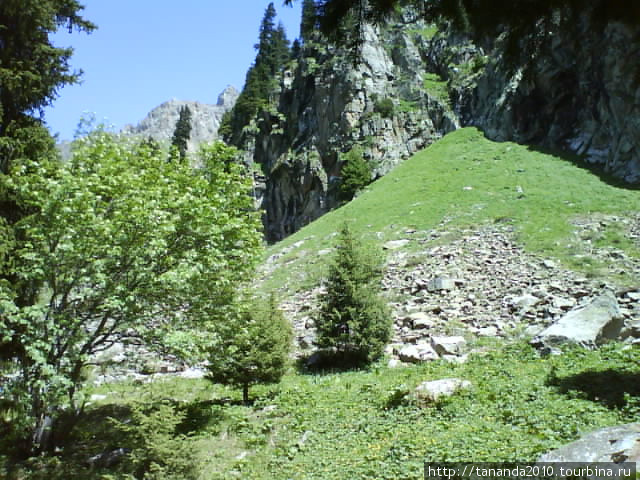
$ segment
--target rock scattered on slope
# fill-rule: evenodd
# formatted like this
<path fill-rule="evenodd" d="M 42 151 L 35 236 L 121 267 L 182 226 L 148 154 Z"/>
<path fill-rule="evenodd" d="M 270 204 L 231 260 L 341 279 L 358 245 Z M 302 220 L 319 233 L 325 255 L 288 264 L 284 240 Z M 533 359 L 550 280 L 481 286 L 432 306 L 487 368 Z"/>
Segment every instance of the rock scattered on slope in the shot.
<path fill-rule="evenodd" d="M 603 428 L 589 433 L 575 441 L 543 455 L 537 460 L 540 462 L 635 462 L 637 467 L 640 467 L 640 423 L 632 423 L 623 425 Z"/>
<path fill-rule="evenodd" d="M 561 344 L 570 343 L 592 348 L 605 342 L 619 337 L 624 324 L 616 298 L 612 293 L 608 292 L 596 298 L 586 305 L 572 310 L 539 334 L 531 341 L 532 345 L 547 353 L 552 351 Z"/>
<path fill-rule="evenodd" d="M 419 404 L 425 406 L 437 403 L 439 401 L 444 398 L 449 397 L 462 390 L 470 388 L 472 386 L 471 382 L 457 378 L 447 378 L 439 380 L 427 381 L 422 383 L 412 392 L 411 397 Z"/>

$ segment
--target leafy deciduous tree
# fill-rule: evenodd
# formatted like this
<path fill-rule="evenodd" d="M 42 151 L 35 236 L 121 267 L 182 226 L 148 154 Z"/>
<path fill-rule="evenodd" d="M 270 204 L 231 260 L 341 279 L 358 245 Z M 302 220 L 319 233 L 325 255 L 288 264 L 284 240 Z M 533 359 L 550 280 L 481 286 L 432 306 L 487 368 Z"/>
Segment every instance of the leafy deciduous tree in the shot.
<path fill-rule="evenodd" d="M 83 379 L 83 370 L 92 355 L 116 343 L 141 342 L 154 349 L 170 349 L 183 356 L 194 353 L 207 339 L 213 323 L 221 321 L 232 311 L 237 288 L 251 272 L 261 245 L 259 218 L 253 208 L 248 179 L 238 164 L 227 160 L 235 155 L 234 149 L 217 143 L 200 151 L 201 169 L 194 171 L 184 163 L 167 163 L 157 151 L 116 141 L 113 136 L 99 130 L 79 142 L 70 161 L 51 174 L 35 161 L 27 164 L 10 179 L 12 188 L 20 193 L 31 213 L 15 224 L 21 240 L 10 272 L 27 286 L 34 285 L 35 301 L 31 304 L 19 304 L 14 289 L 0 284 L 0 341 L 15 347 L 0 365 L 5 381 L 1 390 L 9 423 L 0 426 L 5 438 L 10 435 L 24 441 L 31 450 L 43 449 L 41 432 L 62 410 L 77 411 L 83 403 L 78 391 Z"/>

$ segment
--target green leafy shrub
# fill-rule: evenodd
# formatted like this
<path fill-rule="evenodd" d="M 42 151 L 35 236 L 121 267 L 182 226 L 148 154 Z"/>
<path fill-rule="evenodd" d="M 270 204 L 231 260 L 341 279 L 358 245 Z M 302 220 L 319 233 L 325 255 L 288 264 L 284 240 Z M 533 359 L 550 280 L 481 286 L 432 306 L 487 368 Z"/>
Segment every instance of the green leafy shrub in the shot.
<path fill-rule="evenodd" d="M 394 111 L 394 106 L 393 101 L 389 98 L 384 98 L 375 101 L 374 107 L 374 111 L 380 114 L 382 118 L 389 118 L 393 117 Z"/>
<path fill-rule="evenodd" d="M 374 250 L 362 246 L 356 241 L 346 223 L 341 229 L 335 259 L 330 267 L 326 285 L 326 292 L 320 298 L 320 311 L 316 320 L 317 336 L 317 345 L 334 353 L 339 361 L 348 364 L 367 364 L 379 358 L 391 336 L 391 316 L 386 304 L 380 295 L 380 284 L 382 276 L 382 262 L 380 257 Z"/>
<path fill-rule="evenodd" d="M 2 385 L 0 412 L 11 411 L 10 431 L 1 433 L 24 441 L 25 454 L 52 448 L 56 433 L 56 421 L 63 410 L 80 413 L 83 399 L 78 393 L 85 380 L 83 372 L 92 355 L 116 341 L 143 341 L 151 348 L 165 348 L 184 358 L 201 352 L 211 333 L 212 318 L 223 316 L 235 300 L 236 290 L 253 270 L 260 249 L 259 219 L 250 199 L 250 183 L 241 166 L 232 161 L 237 151 L 220 143 L 203 148 L 200 153 L 201 168 L 194 170 L 185 163 L 166 161 L 162 154 L 142 145 L 136 145 L 99 130 L 78 141 L 72 158 L 52 172 L 33 162 L 12 178 L 12 188 L 19 192 L 32 213 L 14 226 L 21 240 L 12 259 L 12 275 L 20 279 L 20 285 L 0 284 L 0 351 L 16 352 L 0 364 L 0 375 L 8 379 Z M 19 296 L 17 290 L 32 292 L 29 303 Z"/>
<path fill-rule="evenodd" d="M 215 382 L 243 387 L 243 402 L 249 403 L 249 386 L 259 383 L 266 384 L 279 382 L 286 371 L 292 338 L 292 328 L 276 305 L 275 298 L 271 296 L 267 305 L 255 302 L 245 307 L 238 315 L 237 321 L 227 322 L 218 328 L 219 341 L 213 345 L 210 354 L 209 379 Z"/>
<path fill-rule="evenodd" d="M 344 164 L 341 171 L 342 181 L 340 185 L 340 195 L 343 200 L 348 201 L 352 199 L 357 192 L 371 183 L 372 171 L 371 167 L 363 156 L 363 149 L 359 146 L 354 146 L 350 151 L 343 155 L 343 160 Z"/>
<path fill-rule="evenodd" d="M 176 433 L 176 429 L 184 420 L 185 414 L 176 410 L 169 400 L 150 403 L 137 402 L 132 405 L 131 421 L 118 424 L 119 429 L 127 436 L 131 451 L 127 456 L 128 469 L 134 473 L 134 478 L 148 480 L 195 480 L 198 476 L 199 465 L 188 437 Z"/>

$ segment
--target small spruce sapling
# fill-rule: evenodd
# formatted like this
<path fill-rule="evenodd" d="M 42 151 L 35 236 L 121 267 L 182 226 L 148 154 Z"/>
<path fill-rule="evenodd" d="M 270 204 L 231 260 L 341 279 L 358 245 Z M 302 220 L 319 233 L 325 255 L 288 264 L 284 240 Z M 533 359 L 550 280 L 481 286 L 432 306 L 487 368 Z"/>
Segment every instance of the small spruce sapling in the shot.
<path fill-rule="evenodd" d="M 372 179 L 372 171 L 371 167 L 364 158 L 361 146 L 354 146 L 350 151 L 343 155 L 344 164 L 341 170 L 342 181 L 340 185 L 340 195 L 343 201 L 350 201 L 355 195 L 359 191 L 371 183 Z"/>
<path fill-rule="evenodd" d="M 338 360 L 351 364 L 367 364 L 381 357 L 385 346 L 391 337 L 392 325 L 390 311 L 381 295 L 382 259 L 380 255 L 370 248 L 364 247 L 354 237 L 346 223 L 340 231 L 336 256 L 330 268 L 326 284 L 326 292 L 321 296 L 319 313 L 316 320 L 317 336 L 316 343 L 320 348 L 334 352 Z"/>
<path fill-rule="evenodd" d="M 227 322 L 219 328 L 219 342 L 213 346 L 209 356 L 210 363 L 208 378 L 214 382 L 241 387 L 243 392 L 243 402 L 248 405 L 250 385 L 278 383 L 286 372 L 293 334 L 291 326 L 277 306 L 273 294 L 267 302 L 254 302 L 240 311 L 235 322 Z"/>

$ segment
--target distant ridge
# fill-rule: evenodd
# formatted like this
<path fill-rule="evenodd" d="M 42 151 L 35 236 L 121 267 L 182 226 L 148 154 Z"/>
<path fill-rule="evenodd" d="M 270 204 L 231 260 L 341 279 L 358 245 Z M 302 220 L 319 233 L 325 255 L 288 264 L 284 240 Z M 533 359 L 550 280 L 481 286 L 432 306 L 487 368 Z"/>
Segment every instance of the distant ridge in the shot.
<path fill-rule="evenodd" d="M 219 96 L 216 104 L 207 104 L 195 101 L 187 101 L 172 99 L 155 108 L 140 122 L 136 125 L 126 125 L 120 132 L 125 135 L 145 137 L 151 137 L 161 143 L 170 142 L 179 114 L 180 107 L 187 105 L 190 109 L 192 114 L 192 129 L 188 149 L 193 152 L 201 143 L 213 141 L 218 138 L 218 130 L 223 114 L 233 107 L 240 93 L 232 86 L 227 86 Z"/>

